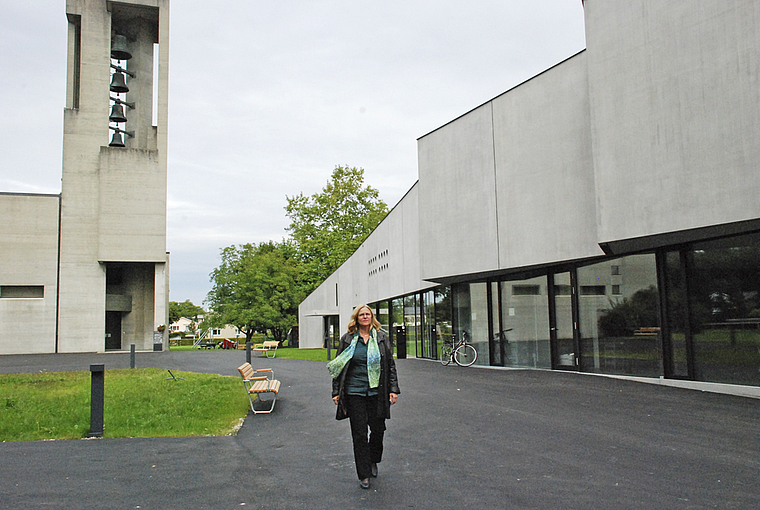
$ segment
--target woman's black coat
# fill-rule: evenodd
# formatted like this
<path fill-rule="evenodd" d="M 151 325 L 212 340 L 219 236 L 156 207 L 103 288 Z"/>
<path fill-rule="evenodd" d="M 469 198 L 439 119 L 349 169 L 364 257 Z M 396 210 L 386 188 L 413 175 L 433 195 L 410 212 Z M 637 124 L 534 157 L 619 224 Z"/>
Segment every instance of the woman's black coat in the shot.
<path fill-rule="evenodd" d="M 396 369 L 393 354 L 393 346 L 387 334 L 382 331 L 377 331 L 377 342 L 381 357 L 381 370 L 379 383 L 378 416 L 390 420 L 390 393 L 400 394 Z M 339 396 L 336 414 L 336 420 L 347 418 L 345 387 L 345 380 L 350 361 L 344 368 L 339 376 L 332 383 L 332 397 Z M 346 333 L 340 338 L 337 354 L 339 354 L 351 344 L 354 334 Z"/>

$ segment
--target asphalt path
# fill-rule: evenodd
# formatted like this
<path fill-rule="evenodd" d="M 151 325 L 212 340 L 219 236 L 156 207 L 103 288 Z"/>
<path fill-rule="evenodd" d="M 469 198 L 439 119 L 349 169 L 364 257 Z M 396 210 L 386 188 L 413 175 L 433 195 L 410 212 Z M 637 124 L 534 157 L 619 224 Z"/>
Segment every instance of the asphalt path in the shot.
<path fill-rule="evenodd" d="M 249 415 L 236 436 L 218 437 L 105 439 L 0 443 L 0 509 L 381 509 L 655 509 L 760 509 L 760 400 L 579 374 L 547 371 L 465 368 L 412 359 L 396 361 L 402 393 L 387 425 L 384 459 L 369 491 L 360 489 L 355 474 L 348 421 L 335 421 L 328 373 L 323 362 L 254 358 L 254 368 L 272 367 L 282 384 L 275 410 L 271 415 Z M 104 363 L 106 369 L 130 367 L 130 353 L 0 356 L 0 373 L 89 370 L 90 364 Z M 136 353 L 136 367 L 156 367 L 182 371 L 237 375 L 236 367 L 245 361 L 244 351 Z"/>

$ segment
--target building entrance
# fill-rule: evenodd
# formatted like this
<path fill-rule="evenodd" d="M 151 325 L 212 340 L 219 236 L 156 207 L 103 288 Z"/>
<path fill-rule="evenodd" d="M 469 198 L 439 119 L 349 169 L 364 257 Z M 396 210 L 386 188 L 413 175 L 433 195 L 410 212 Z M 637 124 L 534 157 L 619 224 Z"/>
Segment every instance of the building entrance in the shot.
<path fill-rule="evenodd" d="M 106 316 L 105 345 L 105 350 L 121 350 L 121 323 L 122 321 L 121 312 L 107 311 Z"/>

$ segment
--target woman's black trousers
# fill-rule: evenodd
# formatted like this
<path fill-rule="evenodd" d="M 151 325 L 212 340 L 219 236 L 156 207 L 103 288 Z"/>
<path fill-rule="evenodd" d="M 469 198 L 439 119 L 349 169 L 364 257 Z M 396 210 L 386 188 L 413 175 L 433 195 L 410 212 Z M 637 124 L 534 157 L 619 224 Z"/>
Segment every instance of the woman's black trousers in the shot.
<path fill-rule="evenodd" d="M 385 418 L 377 418 L 378 402 L 379 396 L 367 396 L 347 395 L 347 410 L 352 434 L 354 454 L 357 474 L 360 480 L 371 477 L 371 463 L 377 463 L 381 462 L 383 450 L 383 440 L 385 428 Z"/>

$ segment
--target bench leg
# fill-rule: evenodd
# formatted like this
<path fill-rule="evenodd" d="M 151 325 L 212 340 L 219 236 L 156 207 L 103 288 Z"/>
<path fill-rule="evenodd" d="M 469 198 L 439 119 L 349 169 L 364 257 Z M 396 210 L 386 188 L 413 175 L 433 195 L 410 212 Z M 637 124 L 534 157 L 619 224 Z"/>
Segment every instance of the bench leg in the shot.
<path fill-rule="evenodd" d="M 273 392 L 261 392 L 264 393 L 270 393 L 274 396 L 271 401 L 271 406 L 266 410 L 255 410 L 253 403 L 258 400 L 260 402 L 268 402 L 268 400 L 264 400 L 260 398 L 260 393 L 256 393 L 256 397 L 251 403 L 251 408 L 254 414 L 268 414 L 272 412 L 275 406 L 276 398 L 277 398 L 277 394 Z M 250 401 L 250 395 L 249 398 Z"/>

